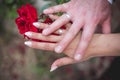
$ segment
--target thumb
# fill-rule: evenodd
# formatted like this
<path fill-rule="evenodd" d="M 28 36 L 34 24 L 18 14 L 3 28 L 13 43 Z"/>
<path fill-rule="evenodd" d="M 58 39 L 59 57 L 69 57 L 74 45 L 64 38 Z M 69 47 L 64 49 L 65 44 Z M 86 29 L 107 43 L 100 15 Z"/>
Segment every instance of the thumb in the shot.
<path fill-rule="evenodd" d="M 69 57 L 64 57 L 59 59 L 58 59 L 55 61 L 53 63 L 51 67 L 50 73 L 51 72 L 55 70 L 59 67 L 70 64 L 76 63 L 77 62 L 73 59 Z"/>

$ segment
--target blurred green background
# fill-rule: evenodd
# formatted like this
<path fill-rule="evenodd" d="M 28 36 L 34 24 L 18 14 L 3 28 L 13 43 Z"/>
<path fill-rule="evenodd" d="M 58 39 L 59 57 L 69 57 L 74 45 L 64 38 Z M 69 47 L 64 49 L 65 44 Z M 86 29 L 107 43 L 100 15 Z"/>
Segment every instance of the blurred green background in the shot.
<path fill-rule="evenodd" d="M 88 61 L 82 63 L 71 65 L 64 66 L 53 72 L 49 72 L 50 68 L 50 66 L 54 60 L 62 56 L 60 56 L 52 52 L 45 51 L 33 49 L 27 47 L 23 44 L 24 42 L 23 36 L 20 35 L 17 28 L 15 23 L 15 19 L 18 16 L 16 12 L 17 8 L 18 8 L 22 5 L 29 3 L 36 7 L 38 14 L 42 13 L 42 12 L 44 9 L 54 5 L 61 4 L 70 0 L 0 0 L 0 80 L 94 80 L 100 77 L 101 74 L 109 67 L 110 63 L 111 57 L 103 58 L 94 58 Z M 113 13 L 116 15 L 112 22 L 113 22 L 112 26 L 117 26 L 113 28 L 112 27 L 113 32 L 117 29 L 118 31 L 119 20 L 115 19 L 118 17 L 120 17 L 118 14 L 118 12 L 115 12 L 117 13 Z"/>

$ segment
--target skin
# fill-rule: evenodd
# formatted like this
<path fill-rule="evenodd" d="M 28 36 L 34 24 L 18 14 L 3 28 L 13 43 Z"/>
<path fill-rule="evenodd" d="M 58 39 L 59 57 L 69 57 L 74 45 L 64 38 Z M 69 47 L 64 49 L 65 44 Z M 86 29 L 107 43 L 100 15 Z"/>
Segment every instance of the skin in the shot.
<path fill-rule="evenodd" d="M 51 71 L 52 71 L 61 66 L 65 65 L 72 64 L 84 61 L 89 59 L 93 57 L 109 56 L 120 56 L 120 36 L 119 32 L 118 34 L 94 34 L 89 46 L 88 47 L 85 54 L 82 58 L 82 59 L 78 61 L 74 60 L 74 53 L 76 49 L 79 42 L 79 39 L 81 35 L 80 31 L 79 33 L 75 38 L 63 52 L 63 53 L 67 56 L 56 60 L 52 65 L 51 67 Z M 54 49 L 59 42 L 63 38 L 64 34 L 62 35 L 57 36 L 55 35 L 43 36 L 42 34 L 38 33 L 31 32 L 30 31 L 31 35 L 26 35 L 29 36 L 31 38 L 49 41 L 51 42 L 54 41 L 55 43 L 38 42 L 32 41 L 26 41 L 31 44 L 26 44 L 26 42 L 24 43 L 28 46 L 32 48 L 39 49 L 43 50 L 54 51 Z"/>
<path fill-rule="evenodd" d="M 44 11 L 45 14 L 50 14 L 58 12 L 64 12 L 70 15 L 70 18 L 69 18 L 64 14 L 60 17 L 53 23 L 47 28 L 43 30 L 43 35 L 48 35 L 52 33 L 58 29 L 63 25 L 69 22 L 70 21 L 72 21 L 72 25 L 71 26 L 62 39 L 58 44 L 59 45 L 56 45 L 55 49 L 54 49 L 56 53 L 60 53 L 64 51 L 64 49 L 68 47 L 68 46 L 76 36 L 79 33 L 80 29 L 83 29 L 83 31 L 81 35 L 81 38 L 79 38 L 79 41 L 74 54 L 74 59 L 79 61 L 84 54 L 87 48 L 88 47 L 94 33 L 97 25 L 100 24 L 102 28 L 103 33 L 110 33 L 110 26 L 111 14 L 110 5 L 107 0 L 75 0 L 71 0 L 70 2 L 59 5 L 49 8 L 45 10 Z"/>
<path fill-rule="evenodd" d="M 79 42 L 80 37 L 81 39 L 81 34 L 79 31 L 79 33 L 64 51 L 63 53 L 67 55 L 67 56 L 56 60 L 52 65 L 51 67 L 51 71 L 52 71 L 59 67 L 64 65 L 77 63 L 83 61 L 90 59 L 91 57 L 106 56 L 119 56 L 120 54 L 119 55 L 120 49 L 119 44 L 120 44 L 119 40 L 120 38 L 120 34 L 106 34 L 108 35 L 102 34 L 94 34 L 94 35 L 91 42 L 86 51 L 86 53 L 81 60 L 78 61 L 74 60 L 74 54 Z M 43 40 L 51 42 L 57 42 L 55 43 L 51 43 L 39 42 L 27 41 L 27 45 L 25 41 L 25 45 L 26 45 L 33 48 L 38 49 L 46 50 L 50 51 L 54 51 L 54 49 L 59 43 L 62 39 L 66 33 L 67 31 L 68 30 L 63 30 L 63 34 L 61 35 L 55 35 L 43 36 L 42 34 L 38 33 L 30 32 L 26 32 L 25 35 L 29 36 L 31 38 Z M 42 29 L 49 27 L 49 25 L 47 24 L 42 23 L 38 22 L 37 23 L 37 28 Z M 50 15 L 48 16 L 52 19 L 56 19 L 55 20 L 59 18 L 59 17 L 54 15 Z M 66 24 L 66 27 L 69 29 L 71 25 L 72 24 Z M 57 34 L 59 32 L 57 31 L 53 32 Z M 113 42 L 115 43 L 111 43 L 111 41 Z"/>

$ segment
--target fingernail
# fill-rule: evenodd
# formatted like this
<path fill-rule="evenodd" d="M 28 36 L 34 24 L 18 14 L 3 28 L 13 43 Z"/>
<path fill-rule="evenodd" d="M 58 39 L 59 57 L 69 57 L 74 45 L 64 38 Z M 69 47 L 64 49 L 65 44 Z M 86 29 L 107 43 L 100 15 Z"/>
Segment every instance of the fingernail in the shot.
<path fill-rule="evenodd" d="M 57 46 L 55 49 L 55 52 L 60 53 L 61 53 L 62 49 L 62 47 L 61 46 Z"/>
<path fill-rule="evenodd" d="M 52 72 L 58 68 L 57 66 L 52 66 L 50 70 L 50 72 Z"/>
<path fill-rule="evenodd" d="M 49 29 L 44 29 L 46 30 L 43 30 L 42 34 L 44 35 L 48 35 L 48 33 Z"/>
<path fill-rule="evenodd" d="M 32 35 L 32 33 L 30 32 L 26 32 L 25 35 L 29 37 L 33 36 Z"/>
<path fill-rule="evenodd" d="M 25 42 L 24 43 L 24 44 L 30 47 L 32 46 L 32 42 L 31 41 L 27 41 Z"/>
<path fill-rule="evenodd" d="M 76 54 L 75 56 L 75 60 L 79 61 L 81 59 L 81 55 L 80 54 Z"/>
<path fill-rule="evenodd" d="M 34 22 L 33 25 L 38 28 L 40 27 L 40 24 L 38 22 Z"/>

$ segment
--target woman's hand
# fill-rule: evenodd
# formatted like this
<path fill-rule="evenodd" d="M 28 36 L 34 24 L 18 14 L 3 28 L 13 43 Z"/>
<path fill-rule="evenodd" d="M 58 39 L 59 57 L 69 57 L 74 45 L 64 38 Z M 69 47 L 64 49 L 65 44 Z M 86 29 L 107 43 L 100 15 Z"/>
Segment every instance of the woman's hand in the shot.
<path fill-rule="evenodd" d="M 74 54 L 79 42 L 79 40 L 81 36 L 81 32 L 79 32 L 75 38 L 73 40 L 63 52 L 63 53 L 68 56 L 66 57 L 65 57 L 58 59 L 53 63 L 51 67 L 51 71 L 52 71 L 59 67 L 64 65 L 71 64 L 79 62 L 84 61 L 91 58 L 91 57 L 106 56 L 120 56 L 120 46 L 119 48 L 120 42 L 120 34 L 94 34 L 89 46 L 88 47 L 86 51 L 85 55 L 83 55 L 82 59 L 78 61 L 74 60 Z M 33 48 L 45 50 L 52 51 L 54 51 L 54 49 L 63 38 L 64 34 L 65 36 L 66 30 L 64 30 L 64 33 L 60 35 L 55 35 L 43 36 L 43 35 L 39 33 L 29 32 L 28 32 L 24 34 L 28 36 L 32 39 L 37 39 L 46 41 L 51 42 L 56 42 L 54 43 L 41 42 L 29 41 L 25 42 L 26 45 Z M 46 24 L 41 23 L 41 27 L 39 28 L 45 29 L 43 28 L 48 27 L 48 25 Z M 57 33 L 57 32 L 58 31 L 54 32 Z M 112 44 L 111 42 L 112 40 Z M 69 28 L 69 25 L 68 26 Z"/>
<path fill-rule="evenodd" d="M 51 71 L 52 71 L 61 66 L 65 65 L 72 64 L 87 60 L 88 59 L 95 56 L 94 55 L 93 53 L 95 53 L 93 49 L 95 47 L 95 44 L 93 48 L 93 46 L 91 46 L 88 50 L 87 48 L 87 52 L 80 61 L 78 61 L 74 60 L 74 53 L 76 49 L 79 42 L 79 40 L 81 35 L 80 31 L 79 33 L 75 38 L 63 52 L 63 53 L 67 56 L 59 59 L 58 59 L 52 64 L 50 72 Z M 24 34 L 26 35 L 33 39 L 37 39 L 46 41 L 51 42 L 56 42 L 54 43 L 40 42 L 30 41 L 26 41 L 25 44 L 30 47 L 32 48 L 39 49 L 43 50 L 54 51 L 54 49 L 59 42 L 60 41 L 63 39 L 64 34 L 62 35 L 54 35 L 44 36 L 40 33 L 28 32 Z M 47 25 L 42 23 L 41 22 L 41 27 L 41 28 L 45 28 L 43 27 L 42 26 L 43 26 Z M 99 39 L 99 37 L 93 39 L 99 41 L 96 39 Z M 93 43 L 94 45 L 95 43 L 95 42 Z"/>
<path fill-rule="evenodd" d="M 107 0 L 71 0 L 70 2 L 59 5 L 49 8 L 45 10 L 44 11 L 45 14 L 50 14 L 58 12 L 64 12 L 67 14 L 64 14 L 53 23 L 47 28 L 42 32 L 44 33 L 42 34 L 47 35 L 53 32 L 58 29 L 63 25 L 70 21 L 72 21 L 73 24 L 72 25 L 69 29 L 67 33 L 65 34 L 63 38 L 57 46 L 56 48 L 55 46 L 55 52 L 60 53 L 68 46 L 79 32 L 82 28 L 83 29 L 82 36 L 81 34 L 81 39 L 80 39 L 78 44 L 79 44 L 75 51 L 75 56 L 74 58 L 78 61 L 85 52 L 90 42 L 95 31 L 97 25 L 99 24 L 103 27 L 102 28 L 103 33 L 110 33 L 110 17 L 111 19 L 110 5 Z"/>
<path fill-rule="evenodd" d="M 39 49 L 43 50 L 54 51 L 54 49 L 59 42 L 63 37 L 63 35 L 59 36 L 55 35 L 43 36 L 43 35 L 39 33 L 29 32 L 31 35 L 26 35 L 33 39 L 38 39 L 51 42 L 56 42 L 54 43 L 50 43 L 42 42 L 28 41 L 25 42 L 26 45 L 32 48 Z M 52 65 L 51 67 L 51 71 L 52 71 L 61 66 L 75 63 L 80 62 L 80 61 L 79 61 L 74 60 L 74 53 L 76 48 L 79 41 L 79 39 L 81 35 L 80 32 L 75 39 L 73 41 L 63 52 L 66 56 L 67 54 L 67 56 L 56 60 Z M 81 58 L 81 61 L 85 60 L 86 60 L 91 56 L 93 55 L 91 54 L 85 54 L 83 58 L 82 60 Z"/>

